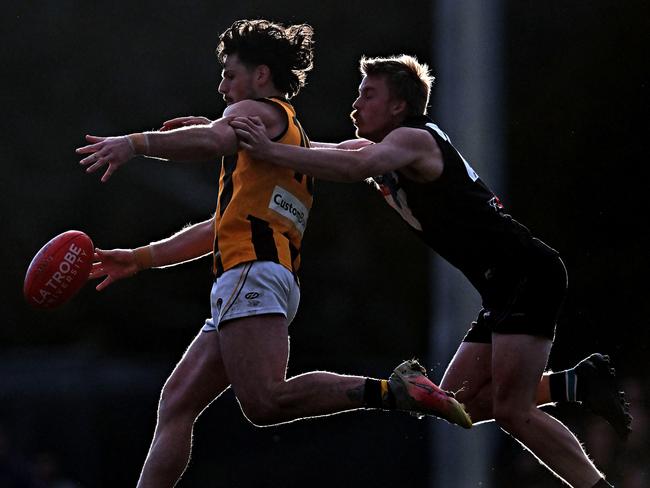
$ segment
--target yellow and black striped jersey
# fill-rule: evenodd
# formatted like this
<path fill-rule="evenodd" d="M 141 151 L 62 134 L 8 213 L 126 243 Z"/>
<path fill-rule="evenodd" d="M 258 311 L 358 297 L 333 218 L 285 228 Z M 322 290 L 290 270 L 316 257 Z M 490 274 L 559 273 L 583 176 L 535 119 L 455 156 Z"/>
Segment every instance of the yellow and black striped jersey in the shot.
<path fill-rule="evenodd" d="M 300 265 L 301 240 L 305 230 L 313 199 L 313 178 L 275 164 L 271 161 L 253 159 L 245 150 L 239 150 L 236 155 L 222 158 L 215 218 L 214 265 L 215 274 L 219 276 L 225 271 L 243 262 L 261 260 L 279 263 L 295 273 Z M 287 119 L 286 130 L 273 141 L 309 148 L 309 141 L 296 117 L 295 108 L 283 98 L 272 97 L 258 100 L 276 105 L 285 113 Z"/>

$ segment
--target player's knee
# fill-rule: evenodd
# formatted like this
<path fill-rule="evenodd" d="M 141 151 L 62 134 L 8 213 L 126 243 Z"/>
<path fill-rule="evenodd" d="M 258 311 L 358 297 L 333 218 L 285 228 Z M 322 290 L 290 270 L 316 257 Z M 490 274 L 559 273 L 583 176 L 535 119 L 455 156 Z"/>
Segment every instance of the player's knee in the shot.
<path fill-rule="evenodd" d="M 256 426 L 263 427 L 273 425 L 287 420 L 287 400 L 282 391 L 281 385 L 263 392 L 257 391 L 255 395 L 237 395 L 243 412 L 249 421 Z"/>
<path fill-rule="evenodd" d="M 275 403 L 271 399 L 265 398 L 257 398 L 244 400 L 240 399 L 240 404 L 243 412 L 247 419 L 254 425 L 260 427 L 270 426 L 279 423 L 281 420 L 281 411 Z"/>
<path fill-rule="evenodd" d="M 168 383 L 163 388 L 160 398 L 158 408 L 158 415 L 159 421 L 167 421 L 182 417 L 191 416 L 195 414 L 190 398 L 181 386 Z"/>
<path fill-rule="evenodd" d="M 505 431 L 516 437 L 528 424 L 530 420 L 529 408 L 515 404 L 514 402 L 495 402 L 493 407 L 494 419 L 497 424 Z"/>

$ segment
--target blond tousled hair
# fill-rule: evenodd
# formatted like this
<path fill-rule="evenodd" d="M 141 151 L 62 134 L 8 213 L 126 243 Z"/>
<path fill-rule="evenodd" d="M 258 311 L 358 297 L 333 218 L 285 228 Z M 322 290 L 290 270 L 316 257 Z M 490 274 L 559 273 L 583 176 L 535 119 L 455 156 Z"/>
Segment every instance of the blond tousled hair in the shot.
<path fill-rule="evenodd" d="M 432 85 L 435 79 L 431 73 L 428 65 L 420 62 L 413 56 L 403 54 L 398 56 L 370 58 L 363 56 L 360 61 L 360 70 L 363 76 L 384 76 L 392 96 L 405 101 L 407 105 L 407 116 L 414 116 L 426 114 Z"/>

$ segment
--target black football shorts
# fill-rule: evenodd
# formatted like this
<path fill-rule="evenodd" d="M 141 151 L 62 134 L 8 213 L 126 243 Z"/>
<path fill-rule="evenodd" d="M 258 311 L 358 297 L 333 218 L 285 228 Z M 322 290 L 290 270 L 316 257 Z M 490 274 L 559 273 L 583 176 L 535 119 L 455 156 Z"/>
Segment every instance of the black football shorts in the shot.
<path fill-rule="evenodd" d="M 563 262 L 558 256 L 540 258 L 526 269 L 523 275 L 517 278 L 512 286 L 483 300 L 483 307 L 463 340 L 465 342 L 491 343 L 492 333 L 537 335 L 553 340 L 557 319 L 567 291 L 567 273 Z"/>

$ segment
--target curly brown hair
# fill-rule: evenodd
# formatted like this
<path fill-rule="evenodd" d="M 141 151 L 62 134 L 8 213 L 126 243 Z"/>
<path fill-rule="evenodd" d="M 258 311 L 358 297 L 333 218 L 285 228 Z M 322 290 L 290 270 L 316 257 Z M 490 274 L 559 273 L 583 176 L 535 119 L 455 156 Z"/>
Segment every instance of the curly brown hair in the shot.
<path fill-rule="evenodd" d="M 251 67 L 262 65 L 268 66 L 271 72 L 274 85 L 290 98 L 297 94 L 306 82 L 307 72 L 313 68 L 313 28 L 307 24 L 291 25 L 287 27 L 281 24 L 261 19 L 255 20 L 239 20 L 221 34 L 216 52 L 219 62 L 223 65 L 227 56 L 231 54 L 237 54 L 241 62 Z"/>

